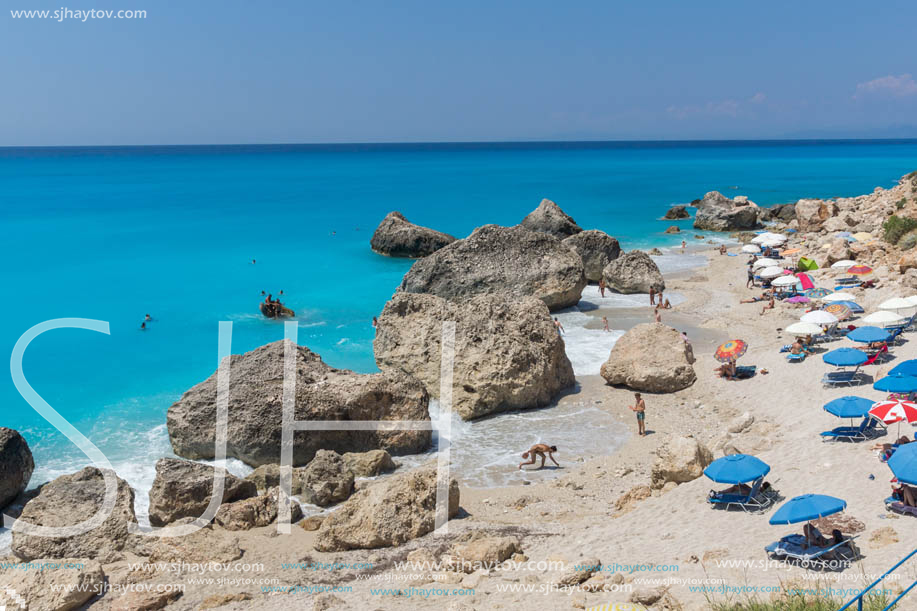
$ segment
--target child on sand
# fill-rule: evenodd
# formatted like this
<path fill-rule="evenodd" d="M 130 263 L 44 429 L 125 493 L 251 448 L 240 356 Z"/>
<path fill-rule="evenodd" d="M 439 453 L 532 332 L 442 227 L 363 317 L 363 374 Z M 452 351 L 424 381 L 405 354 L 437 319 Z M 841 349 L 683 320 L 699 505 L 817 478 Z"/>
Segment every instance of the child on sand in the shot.
<path fill-rule="evenodd" d="M 645 403 L 640 393 L 636 391 L 635 396 L 635 405 L 627 407 L 635 412 L 638 424 L 638 434 L 641 436 L 645 436 Z"/>

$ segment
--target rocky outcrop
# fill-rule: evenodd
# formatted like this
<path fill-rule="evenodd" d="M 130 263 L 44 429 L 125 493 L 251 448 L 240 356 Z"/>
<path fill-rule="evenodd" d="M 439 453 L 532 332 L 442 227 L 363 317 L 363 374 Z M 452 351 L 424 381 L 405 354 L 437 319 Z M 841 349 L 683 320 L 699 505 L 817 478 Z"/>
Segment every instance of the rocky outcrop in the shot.
<path fill-rule="evenodd" d="M 634 250 L 623 254 L 604 268 L 603 275 L 606 285 L 610 288 L 621 293 L 629 294 L 634 293 L 648 293 L 651 288 L 657 292 L 665 289 L 665 283 L 659 268 L 649 255 L 641 251 Z"/>
<path fill-rule="evenodd" d="M 563 243 L 574 249 L 583 261 L 585 277 L 590 282 L 598 283 L 601 279 L 604 268 L 612 261 L 620 256 L 621 250 L 618 240 L 599 230 L 582 231 L 563 240 Z"/>
<path fill-rule="evenodd" d="M 394 371 L 365 375 L 330 367 L 306 347 L 294 347 L 296 377 L 295 420 L 428 420 L 428 394 L 419 381 L 403 373 Z M 253 466 L 280 462 L 284 343 L 278 341 L 244 354 L 231 356 L 227 456 L 237 458 Z M 213 459 L 216 416 L 216 372 L 208 379 L 189 390 L 168 410 L 167 423 L 173 450 L 180 456 L 193 459 Z M 385 449 L 394 454 L 422 452 L 431 445 L 431 433 L 427 431 L 343 431 L 298 431 L 294 434 L 293 465 L 307 464 L 319 449 L 330 449 L 341 452 Z"/>
<path fill-rule="evenodd" d="M 673 234 L 682 232 L 678 226 L 671 226 L 666 229 L 664 233 L 669 234 Z"/>
<path fill-rule="evenodd" d="M 675 220 L 686 219 L 690 218 L 690 214 L 687 210 L 686 205 L 675 205 L 670 208 L 662 218 L 665 220 Z"/>
<path fill-rule="evenodd" d="M 834 202 L 815 199 L 801 199 L 795 205 L 795 217 L 799 226 L 799 231 L 805 232 L 816 231 L 821 229 L 824 222 L 826 221 L 837 212 L 837 208 Z"/>
<path fill-rule="evenodd" d="M 788 223 L 796 218 L 795 211 L 795 202 L 788 204 L 778 204 L 768 207 L 763 207 L 759 208 L 758 217 L 758 221 L 771 221 Z"/>
<path fill-rule="evenodd" d="M 697 204 L 697 211 L 693 228 L 716 231 L 734 231 L 752 229 L 757 225 L 759 208 L 744 196 L 736 197 L 733 201 L 715 190 L 707 193 Z"/>
<path fill-rule="evenodd" d="M 234 531 L 249 530 L 253 528 L 267 526 L 275 522 L 279 515 L 281 491 L 279 487 L 274 487 L 262 495 L 222 505 L 215 516 L 215 521 L 227 530 Z M 287 499 L 290 505 L 291 523 L 295 523 L 302 518 L 303 513 L 299 503 L 292 499 Z"/>
<path fill-rule="evenodd" d="M 453 407 L 466 421 L 499 411 L 537 407 L 549 404 L 560 391 L 573 385 L 575 381 L 572 366 L 565 352 L 564 345 L 544 304 L 530 296 L 511 300 L 501 296 L 480 295 L 461 302 L 453 302 L 431 295 L 398 293 L 387 304 L 379 317 L 374 347 L 377 365 L 384 371 L 401 370 L 421 380 L 433 396 L 439 396 L 441 361 L 442 321 L 456 321 L 453 379 Z"/>
<path fill-rule="evenodd" d="M 532 231 L 547 233 L 561 239 L 565 238 L 583 231 L 570 216 L 563 212 L 560 207 L 551 200 L 543 199 L 537 208 L 529 214 L 521 221 L 520 225 Z"/>
<path fill-rule="evenodd" d="M 834 263 L 843 260 L 848 260 L 854 258 L 853 252 L 850 247 L 850 243 L 845 238 L 836 238 L 830 243 L 830 247 L 826 252 L 826 262 L 829 266 Z"/>
<path fill-rule="evenodd" d="M 691 347 L 676 330 L 660 323 L 646 323 L 635 326 L 624 334 L 615 344 L 608 359 L 601 367 L 601 375 L 609 384 L 626 386 L 635 390 L 656 393 L 666 393 L 678 391 L 690 386 L 697 380 L 693 365 L 695 359 Z"/>
<path fill-rule="evenodd" d="M 692 437 L 675 437 L 660 447 L 657 451 L 657 459 L 652 467 L 651 477 L 653 488 L 661 488 L 670 481 L 678 484 L 692 481 L 702 475 L 704 469 L 713 461 L 713 456 L 710 450 L 696 439 Z"/>
<path fill-rule="evenodd" d="M 295 477 L 298 481 L 299 494 L 304 502 L 325 507 L 347 500 L 354 491 L 354 475 L 347 467 L 341 455 L 335 452 L 327 450 L 319 450 L 314 457 L 305 468 L 298 470 Z"/>
<path fill-rule="evenodd" d="M 521 545 L 517 537 L 507 536 L 493 536 L 480 531 L 475 531 L 462 537 L 452 546 L 450 559 L 453 569 L 469 573 L 480 568 L 491 569 L 510 558 L 515 554 L 523 552 Z"/>
<path fill-rule="evenodd" d="M 178 563 L 201 564 L 217 563 L 221 564 L 235 561 L 242 557 L 242 551 L 239 546 L 239 540 L 235 535 L 220 529 L 214 529 L 212 524 L 184 536 L 178 537 L 164 537 L 155 539 L 150 552 L 149 561 L 153 563 Z M 185 525 L 194 521 L 190 517 L 178 521 L 175 525 Z"/>
<path fill-rule="evenodd" d="M 324 520 L 317 534 L 315 549 L 324 552 L 344 551 L 354 549 L 369 549 L 396 546 L 429 533 L 435 528 L 437 470 L 435 464 L 429 464 L 417 469 L 394 475 L 359 491 Z M 456 481 L 451 478 L 448 488 L 448 518 L 455 517 L 459 508 L 459 489 Z"/>
<path fill-rule="evenodd" d="M 372 450 L 372 451 L 360 453 L 345 453 L 342 457 L 347 468 L 352 472 L 355 477 L 373 477 L 396 470 L 396 465 L 389 453 L 383 450 Z"/>
<path fill-rule="evenodd" d="M 17 431 L 0 426 L 0 511 L 26 489 L 34 469 L 34 461 L 30 450 L 25 440 Z"/>
<path fill-rule="evenodd" d="M 403 279 L 398 291 L 410 293 L 427 293 L 448 299 L 466 298 L 480 294 L 500 294 L 513 299 L 531 296 L 539 298 L 552 310 L 569 307 L 577 303 L 586 284 L 582 259 L 559 240 L 547 234 L 531 231 L 523 227 L 502 227 L 495 225 L 486 225 L 477 229 L 467 238 L 457 241 L 425 258 L 417 260 Z"/>
<path fill-rule="evenodd" d="M 426 256 L 455 241 L 453 236 L 411 223 L 399 212 L 393 211 L 386 216 L 375 231 L 371 239 L 371 249 L 380 254 L 393 257 L 417 258 Z"/>
<path fill-rule="evenodd" d="M 82 608 L 85 603 L 102 591 L 105 585 L 105 576 L 101 565 L 98 561 L 87 558 L 46 559 L 62 568 L 50 570 L 11 568 L 0 570 L 0 583 L 4 588 L 0 593 L 0 607 L 17 611 L 24 609 L 39 611 L 71 611 Z"/>
<path fill-rule="evenodd" d="M 31 535 L 13 531 L 12 552 L 24 561 L 40 558 L 85 558 L 96 559 L 104 563 L 119 560 L 130 539 L 129 524 L 137 522 L 134 512 L 134 493 L 127 483 L 112 472 L 108 472 L 117 482 L 117 493 L 113 511 L 99 526 L 85 533 L 61 537 L 48 537 Z M 105 483 L 102 471 L 94 467 L 87 467 L 78 472 L 62 476 L 44 485 L 38 495 L 27 503 L 23 509 L 20 519 L 27 523 L 38 526 L 55 527 L 75 526 L 92 517 L 102 507 L 105 495 Z"/>
<path fill-rule="evenodd" d="M 209 505 L 213 492 L 213 483 L 217 468 L 199 463 L 180 459 L 164 458 L 156 462 L 156 475 L 149 496 L 150 503 L 149 512 L 150 524 L 154 526 L 164 526 L 185 517 L 199 518 Z M 257 490 L 255 483 L 238 478 L 219 468 L 224 477 L 221 504 L 256 496 Z"/>

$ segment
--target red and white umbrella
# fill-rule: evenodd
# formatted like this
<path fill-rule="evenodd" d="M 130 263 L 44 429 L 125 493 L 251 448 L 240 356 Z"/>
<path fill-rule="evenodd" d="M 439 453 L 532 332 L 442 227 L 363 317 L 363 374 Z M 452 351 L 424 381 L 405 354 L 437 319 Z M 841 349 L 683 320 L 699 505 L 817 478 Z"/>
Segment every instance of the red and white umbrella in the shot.
<path fill-rule="evenodd" d="M 917 422 L 917 403 L 899 400 L 888 400 L 875 403 L 868 413 L 886 424 L 899 423 L 899 433 L 900 431 L 900 422 Z"/>

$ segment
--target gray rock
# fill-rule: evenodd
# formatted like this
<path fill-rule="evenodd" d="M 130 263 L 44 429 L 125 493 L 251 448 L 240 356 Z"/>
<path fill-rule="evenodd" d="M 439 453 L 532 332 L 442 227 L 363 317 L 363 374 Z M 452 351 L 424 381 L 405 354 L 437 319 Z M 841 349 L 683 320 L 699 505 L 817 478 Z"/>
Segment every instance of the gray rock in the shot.
<path fill-rule="evenodd" d="M 664 220 L 673 220 L 686 219 L 690 218 L 690 214 L 687 210 L 686 205 L 675 205 L 670 208 L 663 217 Z"/>
<path fill-rule="evenodd" d="M 626 332 L 614 345 L 608 359 L 602 366 L 600 372 L 602 376 L 609 384 L 624 385 L 635 390 L 657 393 L 666 393 L 675 392 L 691 386 L 696 381 L 696 374 L 692 366 L 695 361 L 691 345 L 685 342 L 678 331 L 660 323 L 644 323 L 636 326 Z"/>
<path fill-rule="evenodd" d="M 477 229 L 467 238 L 459 240 L 416 262 L 403 279 L 398 291 L 412 293 L 429 293 L 448 299 L 465 298 L 480 294 L 501 294 L 509 298 L 532 296 L 539 298 L 552 310 L 569 307 L 577 303 L 586 284 L 582 259 L 558 239 L 544 233 L 531 231 L 523 227 L 502 227 L 495 225 L 486 225 Z"/>
<path fill-rule="evenodd" d="M 34 461 L 30 450 L 25 440 L 17 431 L 0 426 L 0 511 L 26 489 L 34 469 Z"/>
<path fill-rule="evenodd" d="M 150 494 L 149 520 L 152 526 L 164 526 L 185 517 L 197 518 L 203 514 L 210 502 L 213 492 L 213 482 L 217 469 L 211 466 L 181 459 L 163 458 L 156 462 L 156 475 Z M 237 478 L 220 468 L 224 476 L 222 503 L 245 499 L 257 495 L 257 487 L 253 482 Z"/>
<path fill-rule="evenodd" d="M 559 392 L 575 383 L 573 370 L 560 337 L 544 304 L 532 297 L 509 299 L 492 295 L 480 295 L 461 302 L 451 302 L 432 295 L 397 293 L 380 314 L 374 346 L 378 366 L 384 371 L 395 369 L 406 372 L 422 381 L 433 396 L 439 396 L 441 357 L 441 327 L 444 320 L 456 321 L 455 354 L 453 370 L 453 409 L 467 420 L 506 410 L 531 408 L 548 405 Z"/>
<path fill-rule="evenodd" d="M 101 564 L 97 561 L 86 558 L 53 559 L 61 568 L 48 570 L 9 568 L 0 571 L 0 582 L 4 589 L 0 591 L 0 607 L 14 611 L 25 609 L 37 611 L 71 611 L 82 608 L 85 603 L 102 591 L 105 585 L 105 576 Z M 11 593 L 23 601 L 26 606 L 21 606 Z"/>
<path fill-rule="evenodd" d="M 678 484 L 689 482 L 701 476 L 704 470 L 713 460 L 712 452 L 695 438 L 675 436 L 657 450 L 657 459 L 652 467 L 651 476 L 653 488 L 659 489 L 671 482 Z"/>
<path fill-rule="evenodd" d="M 295 420 L 429 420 L 428 406 L 429 396 L 421 383 L 408 375 L 395 371 L 366 375 L 330 367 L 306 347 L 296 347 L 296 371 Z M 280 340 L 242 355 L 232 355 L 231 362 L 227 456 L 237 458 L 253 466 L 280 462 L 284 344 Z M 167 423 L 173 450 L 180 456 L 193 459 L 213 459 L 216 416 L 216 372 L 205 381 L 189 390 L 168 410 Z M 299 431 L 294 434 L 293 465 L 307 464 L 319 449 L 330 449 L 340 452 L 385 449 L 394 454 L 419 453 L 431 446 L 431 431 Z"/>
<path fill-rule="evenodd" d="M 587 281 L 597 283 L 601 279 L 603 270 L 609 263 L 620 256 L 621 250 L 618 240 L 599 230 L 582 231 L 563 240 L 563 243 L 574 249 L 580 256 L 584 265 L 584 270 Z"/>
<path fill-rule="evenodd" d="M 249 530 L 253 528 L 267 526 L 275 522 L 278 518 L 280 506 L 280 487 L 275 487 L 268 490 L 265 494 L 258 496 L 222 505 L 215 516 L 215 521 L 227 530 L 234 531 Z M 291 515 L 291 523 L 295 523 L 302 518 L 303 513 L 299 503 L 292 499 L 288 499 Z"/>
<path fill-rule="evenodd" d="M 571 217 L 562 211 L 560 207 L 551 200 L 543 199 L 537 208 L 526 216 L 520 224 L 524 227 L 532 231 L 547 233 L 561 239 L 578 233 L 582 230 Z"/>
<path fill-rule="evenodd" d="M 399 212 L 393 211 L 386 216 L 374 232 L 371 241 L 371 247 L 373 251 L 387 256 L 413 258 L 426 256 L 455 241 L 453 236 L 411 223 Z"/>
<path fill-rule="evenodd" d="M 352 472 L 355 477 L 373 477 L 396 470 L 396 465 L 389 453 L 383 450 L 372 450 L 368 452 L 358 453 L 345 453 L 342 458 L 348 469 Z"/>
<path fill-rule="evenodd" d="M 745 198 L 732 200 L 716 191 L 707 193 L 697 205 L 697 213 L 695 217 L 694 228 L 699 229 L 718 231 L 731 231 L 752 229 L 757 225 L 759 208 Z"/>
<path fill-rule="evenodd" d="M 636 250 L 627 252 L 608 264 L 603 271 L 603 276 L 608 287 L 623 294 L 640 293 L 648 293 L 651 288 L 658 292 L 665 289 L 665 283 L 659 268 L 649 255 L 641 251 Z"/>
<path fill-rule="evenodd" d="M 298 470 L 296 476 L 300 496 L 304 502 L 324 507 L 330 506 L 346 500 L 350 497 L 354 490 L 354 475 L 347 467 L 341 455 L 335 452 L 327 450 L 319 450 L 314 457 L 305 468 Z"/>
<path fill-rule="evenodd" d="M 22 560 L 32 560 L 40 558 L 85 558 L 96 559 L 103 563 L 112 562 L 120 559 L 131 538 L 128 531 L 129 524 L 136 523 L 134 508 L 134 492 L 124 480 L 117 478 L 117 496 L 113 511 L 100 526 L 82 534 L 56 538 L 30 535 L 13 531 L 12 552 Z M 102 506 L 105 494 L 105 484 L 102 471 L 94 467 L 87 467 L 78 472 L 59 477 L 43 486 L 38 495 L 26 504 L 20 517 L 23 521 L 37 526 L 58 527 L 74 526 L 93 516 Z"/>
<path fill-rule="evenodd" d="M 665 231 L 666 234 L 671 234 L 680 233 L 681 231 L 679 227 L 677 226 L 669 226 Z"/>

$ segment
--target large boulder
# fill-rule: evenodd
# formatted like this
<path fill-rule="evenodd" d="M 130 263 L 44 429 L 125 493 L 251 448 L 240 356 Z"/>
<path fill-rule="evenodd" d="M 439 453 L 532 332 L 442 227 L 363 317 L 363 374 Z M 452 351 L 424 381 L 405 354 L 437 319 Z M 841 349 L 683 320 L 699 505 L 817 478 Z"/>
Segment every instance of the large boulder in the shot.
<path fill-rule="evenodd" d="M 652 467 L 651 476 L 653 488 L 660 488 L 671 481 L 677 484 L 693 481 L 702 475 L 704 469 L 713 461 L 713 456 L 710 450 L 696 439 L 692 437 L 678 437 L 669 440 L 657 450 L 657 459 Z"/>
<path fill-rule="evenodd" d="M 500 411 L 546 406 L 562 390 L 575 384 L 572 366 L 565 352 L 564 345 L 544 304 L 531 296 L 513 299 L 492 295 L 480 295 L 461 302 L 453 302 L 431 295 L 397 293 L 386 305 L 379 318 L 374 346 L 377 364 L 383 371 L 401 370 L 421 380 L 433 396 L 439 396 L 441 365 L 441 330 L 443 321 L 456 321 L 453 375 L 453 407 L 465 421 Z"/>
<path fill-rule="evenodd" d="M 152 526 L 164 526 L 185 517 L 197 518 L 203 514 L 210 502 L 213 492 L 213 480 L 218 471 L 215 467 L 191 461 L 171 458 L 163 458 L 156 462 L 156 474 L 149 496 L 149 519 Z M 257 488 L 254 482 L 238 478 L 230 474 L 224 468 L 218 468 L 224 478 L 221 504 L 256 496 Z"/>
<path fill-rule="evenodd" d="M 480 294 L 499 294 L 516 299 L 533 295 L 542 300 L 552 310 L 573 306 L 578 302 L 586 282 L 582 260 L 578 254 L 562 244 L 560 240 L 544 233 L 531 231 L 521 226 L 511 227 L 486 225 L 477 229 L 467 238 L 459 240 L 416 262 L 403 279 L 398 291 L 410 293 L 429 293 L 448 299 L 465 298 Z"/>
<path fill-rule="evenodd" d="M 43 558 L 92 558 L 104 563 L 121 559 L 123 550 L 130 544 L 129 525 L 137 523 L 134 511 L 134 493 L 127 483 L 109 470 L 110 476 L 115 477 L 117 482 L 117 493 L 113 511 L 99 526 L 85 533 L 60 537 L 47 537 L 13 531 L 12 550 L 15 555 L 24 560 Z M 19 519 L 36 526 L 57 527 L 75 526 L 92 517 L 103 505 L 105 494 L 105 483 L 102 470 L 94 467 L 87 467 L 78 472 L 59 477 L 43 486 L 38 494 L 25 505 Z"/>
<path fill-rule="evenodd" d="M 87 601 L 105 591 L 105 575 L 101 565 L 98 561 L 86 558 L 66 558 L 62 559 L 47 559 L 49 564 L 53 563 L 57 568 L 46 570 L 38 568 L 24 569 L 12 567 L 0 570 L 0 609 L 42 611 L 71 611 L 82 608 Z M 40 559 L 39 563 L 44 564 L 46 559 Z"/>
<path fill-rule="evenodd" d="M 371 239 L 371 247 L 373 251 L 386 256 L 414 258 L 426 256 L 455 241 L 453 236 L 411 223 L 399 212 L 393 211 L 386 216 L 375 231 Z"/>
<path fill-rule="evenodd" d="M 697 211 L 693 228 L 716 231 L 734 231 L 752 229 L 757 225 L 759 208 L 745 197 L 738 197 L 734 200 L 728 198 L 716 191 L 707 193 L 697 204 Z"/>
<path fill-rule="evenodd" d="M 563 243 L 574 249 L 580 256 L 583 262 L 586 281 L 598 283 L 601 279 L 604 268 L 612 261 L 618 258 L 621 252 L 621 248 L 617 239 L 599 230 L 582 231 L 563 240 Z"/>
<path fill-rule="evenodd" d="M 258 496 L 222 505 L 215 516 L 215 521 L 227 530 L 234 531 L 249 530 L 253 528 L 267 526 L 277 520 L 279 513 L 281 492 L 279 487 L 275 487 L 268 490 L 265 494 Z M 287 498 L 290 505 L 291 522 L 297 522 L 303 515 L 300 505 L 295 500 Z"/>
<path fill-rule="evenodd" d="M 317 534 L 315 549 L 324 552 L 335 552 L 356 549 L 370 549 L 397 546 L 432 532 L 435 526 L 437 475 L 436 463 L 432 463 L 413 470 L 391 476 L 357 492 L 324 520 Z M 448 489 L 448 517 L 452 518 L 459 512 L 459 489 L 456 480 L 450 479 Z"/>
<path fill-rule="evenodd" d="M 839 261 L 853 259 L 854 257 L 853 253 L 850 247 L 850 243 L 844 238 L 836 238 L 830 242 L 830 247 L 826 253 L 826 258 L 827 266 Z"/>
<path fill-rule="evenodd" d="M 388 452 L 381 450 L 372 450 L 368 452 L 358 453 L 345 453 L 342 458 L 348 469 L 352 472 L 355 477 L 374 477 L 384 473 L 390 472 L 395 470 L 397 466 Z"/>
<path fill-rule="evenodd" d="M 543 199 L 537 208 L 526 216 L 520 224 L 529 230 L 546 233 L 562 239 L 583 231 L 570 216 L 563 212 L 559 206 L 551 200 Z"/>
<path fill-rule="evenodd" d="M 673 220 L 686 219 L 690 218 L 690 214 L 687 209 L 686 205 L 679 204 L 671 207 L 662 218 L 665 220 Z"/>
<path fill-rule="evenodd" d="M 657 292 L 665 289 L 665 283 L 659 268 L 649 255 L 642 251 L 634 250 L 626 253 L 609 263 L 603 270 L 603 275 L 606 285 L 610 288 L 621 293 L 629 294 L 634 293 L 648 293 L 651 288 Z"/>
<path fill-rule="evenodd" d="M 429 420 L 429 395 L 418 380 L 396 371 L 365 375 L 330 367 L 308 348 L 297 346 L 295 352 L 296 363 L 295 420 L 340 420 L 344 428 L 347 421 L 366 420 Z M 284 341 L 277 341 L 242 355 L 231 355 L 227 456 L 237 458 L 253 466 L 280 462 Z M 213 459 L 216 416 L 216 372 L 208 379 L 189 390 L 168 410 L 167 423 L 173 450 L 180 456 L 193 459 Z M 293 465 L 307 464 L 319 449 L 330 449 L 340 452 L 385 449 L 394 454 L 419 453 L 431 446 L 431 431 L 298 431 L 294 433 Z"/>
<path fill-rule="evenodd" d="M 25 440 L 17 431 L 0 426 L 0 511 L 14 500 L 19 494 L 25 490 L 34 470 L 34 461 L 30 450 Z"/>
<path fill-rule="evenodd" d="M 350 497 L 354 490 L 354 475 L 348 468 L 340 454 L 327 450 L 319 450 L 306 467 L 298 470 L 295 477 L 298 481 L 299 494 L 304 502 L 325 507 L 344 501 Z"/>
<path fill-rule="evenodd" d="M 837 207 L 834 202 L 816 199 L 801 199 L 795 203 L 795 217 L 798 223 L 798 228 L 800 232 L 808 232 L 819 231 L 825 222 L 837 212 Z"/>
<path fill-rule="evenodd" d="M 602 366 L 600 372 L 602 376 L 609 384 L 626 386 L 635 390 L 656 393 L 666 393 L 678 391 L 690 386 L 696 381 L 696 374 L 693 368 L 695 360 L 690 344 L 684 340 L 678 331 L 660 323 L 646 323 L 635 326 L 625 333 L 615 344 L 608 359 Z"/>

